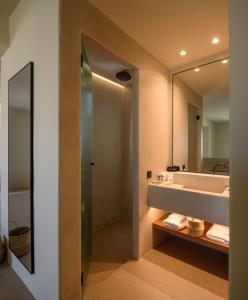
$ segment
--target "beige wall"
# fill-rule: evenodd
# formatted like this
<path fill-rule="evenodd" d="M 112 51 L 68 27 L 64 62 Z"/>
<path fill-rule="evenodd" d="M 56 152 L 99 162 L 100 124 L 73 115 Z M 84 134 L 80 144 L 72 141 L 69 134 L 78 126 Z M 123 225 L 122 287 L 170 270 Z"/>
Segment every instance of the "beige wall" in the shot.
<path fill-rule="evenodd" d="M 247 182 L 248 174 L 248 141 L 247 136 L 248 120 L 247 115 L 248 107 L 248 103 L 247 99 L 248 91 L 247 77 L 248 63 L 247 55 L 248 51 L 248 43 L 247 36 L 248 20 L 247 16 L 248 8 L 248 1 L 244 0 L 230 0 L 230 9 L 231 13 L 230 26 L 231 74 L 230 100 L 231 106 L 231 117 L 230 121 L 231 127 L 231 180 L 230 223 L 230 279 L 229 300 L 248 299 L 248 289 L 247 285 L 248 269 L 248 237 L 247 232 L 248 220 L 247 216 L 248 208 L 248 186 Z"/>
<path fill-rule="evenodd" d="M 205 133 L 207 134 L 205 147 L 204 157 L 221 158 L 230 158 L 230 123 L 229 121 L 217 122 L 213 122 L 205 119 L 204 124 L 205 129 L 207 129 Z"/>
<path fill-rule="evenodd" d="M 152 247 L 152 229 L 151 222 L 159 217 L 162 212 L 155 209 L 147 208 L 147 187 L 146 170 L 152 170 L 154 174 L 164 169 L 171 161 L 171 102 L 169 96 L 169 75 L 166 69 L 123 32 L 119 29 L 100 13 L 85 1 L 75 0 L 72 6 L 70 0 L 62 0 L 61 5 L 61 51 L 60 62 L 61 70 L 60 95 L 60 216 L 60 230 L 61 295 L 61 299 L 80 299 L 80 192 L 80 178 L 79 127 L 80 117 L 79 113 L 80 87 L 80 51 L 81 33 L 86 34 L 111 52 L 120 60 L 138 70 L 133 77 L 137 85 L 134 89 L 133 114 L 135 118 L 133 134 L 135 138 L 135 163 L 133 173 L 138 175 L 134 183 L 134 203 L 135 210 L 134 214 L 140 221 L 136 223 L 135 240 L 140 245 L 134 249 L 137 257 L 142 255 Z"/>
<path fill-rule="evenodd" d="M 9 18 L 7 15 L 0 12 L 0 57 L 2 56 L 7 49 L 9 45 Z"/>
<path fill-rule="evenodd" d="M 125 219 L 132 214 L 132 209 L 131 205 L 132 197 L 129 183 L 131 180 L 130 167 L 130 120 L 131 96 L 130 89 L 113 85 L 93 76 L 93 83 L 92 87 L 93 95 L 93 140 L 92 147 L 93 152 L 92 159 L 95 164 L 93 168 L 92 187 L 92 208 L 93 232 L 100 230 L 114 223 Z"/>
<path fill-rule="evenodd" d="M 58 93 L 59 75 L 59 66 L 58 62 L 59 46 L 59 1 L 39 0 L 21 0 L 10 17 L 10 46 L 1 59 L 1 95 L 2 102 L 1 109 L 2 113 L 1 120 L 1 221 L 1 235 L 8 237 L 8 231 L 8 80 L 30 61 L 34 61 L 34 139 L 33 143 L 34 149 L 34 248 L 35 274 L 31 275 L 16 257 L 9 252 L 9 263 L 37 300 L 50 299 L 59 300 L 59 277 L 58 210 L 59 203 L 58 186 L 58 131 L 58 117 L 59 97 Z"/>
<path fill-rule="evenodd" d="M 213 122 L 212 122 L 208 120 L 204 119 L 203 122 L 203 126 L 205 130 L 204 133 L 205 134 L 207 135 L 203 138 L 205 139 L 204 142 L 205 143 L 204 145 L 205 149 L 203 149 L 203 157 L 212 157 L 214 149 L 213 151 L 214 144 L 213 146 L 214 138 L 214 126 Z"/>
<path fill-rule="evenodd" d="M 214 134 L 213 149 L 213 157 L 220 158 L 229 158 L 230 156 L 230 144 L 229 146 L 230 138 L 229 140 L 230 132 L 229 127 L 229 123 L 228 121 L 226 122 L 214 122 L 213 131 L 214 131 L 213 136 Z"/>
<path fill-rule="evenodd" d="M 202 98 L 180 79 L 174 77 L 173 84 L 173 163 L 180 166 L 181 168 L 184 163 L 188 168 L 188 106 L 188 102 L 189 102 L 199 108 L 200 114 L 201 116 L 202 104 Z M 201 120 L 199 124 L 198 137 L 198 142 L 197 142 L 199 146 L 197 156 L 200 160 L 200 136 Z M 197 164 L 199 167 L 199 160 Z"/>

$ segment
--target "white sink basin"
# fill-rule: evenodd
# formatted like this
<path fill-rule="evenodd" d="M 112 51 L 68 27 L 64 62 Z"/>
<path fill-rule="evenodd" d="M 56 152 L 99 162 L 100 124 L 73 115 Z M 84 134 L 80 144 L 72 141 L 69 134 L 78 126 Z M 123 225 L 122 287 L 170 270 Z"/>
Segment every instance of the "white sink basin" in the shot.
<path fill-rule="evenodd" d="M 149 183 L 148 192 L 148 205 L 152 207 L 159 208 L 164 210 L 182 214 L 211 222 L 228 226 L 229 222 L 229 194 L 228 190 L 229 182 L 229 176 L 205 174 L 199 173 L 177 172 L 173 174 L 174 180 L 157 184 Z"/>
<path fill-rule="evenodd" d="M 175 183 L 180 184 L 184 186 L 184 188 L 192 189 L 202 191 L 217 193 L 221 193 L 225 191 L 226 187 L 229 186 L 229 176 L 217 175 L 205 174 L 201 173 L 179 172 L 175 172 L 173 175 Z"/>

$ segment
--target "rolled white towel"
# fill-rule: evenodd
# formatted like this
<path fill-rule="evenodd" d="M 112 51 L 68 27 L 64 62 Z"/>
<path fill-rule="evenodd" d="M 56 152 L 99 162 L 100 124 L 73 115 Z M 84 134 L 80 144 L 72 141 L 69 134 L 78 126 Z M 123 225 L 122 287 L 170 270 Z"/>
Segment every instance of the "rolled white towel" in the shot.
<path fill-rule="evenodd" d="M 177 230 L 179 230 L 187 226 L 187 221 L 186 216 L 178 214 L 172 213 L 174 214 L 169 215 L 166 219 L 163 220 L 164 225 L 167 227 Z"/>
<path fill-rule="evenodd" d="M 209 229 L 209 230 L 206 234 L 207 238 L 211 240 L 216 241 L 216 242 L 224 244 L 229 245 L 229 227 L 221 225 L 215 224 Z"/>

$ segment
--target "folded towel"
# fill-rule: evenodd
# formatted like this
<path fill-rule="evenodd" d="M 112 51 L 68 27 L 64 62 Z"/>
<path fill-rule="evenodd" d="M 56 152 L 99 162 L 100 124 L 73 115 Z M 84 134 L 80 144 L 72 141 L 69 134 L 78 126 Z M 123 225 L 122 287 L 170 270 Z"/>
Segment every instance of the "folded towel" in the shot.
<path fill-rule="evenodd" d="M 207 238 L 211 240 L 216 241 L 216 242 L 224 244 L 229 245 L 229 227 L 221 225 L 215 224 L 209 229 L 209 230 L 206 234 Z"/>
<path fill-rule="evenodd" d="M 163 220 L 164 225 L 167 227 L 177 230 L 179 230 L 187 226 L 187 221 L 186 216 L 178 214 L 172 213 L 174 214 L 169 215 L 166 219 Z"/>
<path fill-rule="evenodd" d="M 229 241 L 228 243 L 227 241 L 220 238 L 219 238 L 212 236 L 207 236 L 208 239 L 221 244 L 228 245 L 229 245 Z"/>
<path fill-rule="evenodd" d="M 184 222 L 182 221 L 186 220 L 187 217 L 183 215 L 174 213 L 170 214 L 165 220 L 177 220 L 181 222 Z"/>
<path fill-rule="evenodd" d="M 178 224 L 174 224 L 166 223 L 164 221 L 164 225 L 169 228 L 176 230 L 180 230 L 186 227 L 187 226 L 187 222 L 186 221 L 183 223 Z"/>

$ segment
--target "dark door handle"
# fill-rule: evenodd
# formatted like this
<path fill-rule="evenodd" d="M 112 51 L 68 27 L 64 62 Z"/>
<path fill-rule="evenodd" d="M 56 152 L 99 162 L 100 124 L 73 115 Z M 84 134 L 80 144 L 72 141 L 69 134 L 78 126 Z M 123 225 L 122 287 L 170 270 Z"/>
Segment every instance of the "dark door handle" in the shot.
<path fill-rule="evenodd" d="M 95 165 L 93 161 L 92 163 L 91 161 L 90 166 L 94 166 Z"/>

